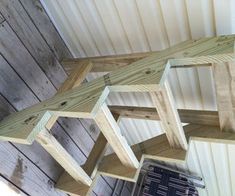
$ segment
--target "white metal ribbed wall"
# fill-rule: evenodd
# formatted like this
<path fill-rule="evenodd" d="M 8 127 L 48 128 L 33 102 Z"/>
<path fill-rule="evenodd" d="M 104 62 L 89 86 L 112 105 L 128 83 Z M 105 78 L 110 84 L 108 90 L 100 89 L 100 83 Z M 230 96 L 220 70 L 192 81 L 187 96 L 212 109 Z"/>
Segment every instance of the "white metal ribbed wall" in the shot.
<path fill-rule="evenodd" d="M 160 50 L 189 39 L 211 36 L 229 34 L 235 34 L 235 0 L 66 0 L 41 0 L 51 19 L 57 28 L 72 53 L 76 57 L 86 57 L 110 55 Z M 190 149 L 191 155 L 185 167 L 191 171 L 198 174 L 205 178 L 206 186 L 206 190 L 201 191 L 200 195 L 217 196 L 215 195 L 224 196 L 235 195 L 235 171 L 232 166 L 235 164 L 235 147 L 231 145 L 219 144 L 211 144 L 200 142 L 194 142 Z M 206 67 L 202 68 L 172 69 L 168 78 L 178 108 L 216 110 L 216 105 L 212 74 L 210 68 Z M 154 136 L 162 133 L 161 129 L 158 122 L 150 121 L 127 119 L 123 119 L 120 126 L 129 143 L 134 144 Z M 108 101 L 109 104 L 119 105 L 152 106 L 148 94 L 127 93 L 111 94 Z M 90 74 L 88 78 L 90 80 L 101 74 Z"/>

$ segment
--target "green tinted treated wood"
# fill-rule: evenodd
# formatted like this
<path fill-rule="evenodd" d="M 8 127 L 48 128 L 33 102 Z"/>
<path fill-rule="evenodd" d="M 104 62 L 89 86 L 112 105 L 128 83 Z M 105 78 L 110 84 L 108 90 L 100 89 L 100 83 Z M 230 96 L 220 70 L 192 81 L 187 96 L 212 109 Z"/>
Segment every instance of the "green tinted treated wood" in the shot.
<path fill-rule="evenodd" d="M 201 56 L 212 55 L 218 55 L 226 53 L 232 53 L 234 49 L 234 45 L 235 35 L 223 36 L 211 38 L 204 38 L 197 41 L 187 41 L 152 55 L 146 58 L 133 63 L 126 67 L 118 70 L 67 92 L 56 96 L 37 105 L 15 114 L 11 115 L 0 123 L 0 139 L 16 142 L 25 143 L 31 143 L 35 138 L 52 114 L 60 116 L 84 118 L 93 118 L 93 116 L 97 110 L 104 101 L 110 91 L 124 92 L 137 91 L 141 92 L 145 91 L 156 91 L 158 86 L 162 84 L 168 71 L 169 64 L 166 66 L 168 59 L 177 58 Z"/>

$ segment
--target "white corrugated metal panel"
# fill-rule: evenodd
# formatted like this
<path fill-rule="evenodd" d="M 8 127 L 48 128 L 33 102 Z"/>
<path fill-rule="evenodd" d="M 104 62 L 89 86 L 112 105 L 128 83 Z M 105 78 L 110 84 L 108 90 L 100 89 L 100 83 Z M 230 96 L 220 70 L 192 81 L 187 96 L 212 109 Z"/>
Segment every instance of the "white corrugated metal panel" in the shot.
<path fill-rule="evenodd" d="M 235 176 L 234 178 L 235 171 L 233 166 L 235 163 L 235 156 L 234 158 L 235 150 L 235 146 L 229 144 L 213 143 L 198 141 L 193 141 L 190 146 L 187 162 L 184 165 L 171 163 L 172 164 L 161 162 L 161 163 L 173 169 L 189 172 L 192 175 L 199 176 L 203 178 L 203 182 L 198 184 L 203 184 L 207 187 L 204 189 L 199 189 L 199 196 L 235 196 Z"/>
<path fill-rule="evenodd" d="M 235 34 L 235 0 L 70 0 L 66 1 L 62 0 L 41 0 L 44 6 L 61 35 L 64 40 L 75 57 L 84 57 L 110 55 L 150 51 L 155 51 L 163 49 L 188 39 L 225 34 Z M 207 190 L 200 192 L 200 195 L 235 195 L 235 170 L 230 166 L 235 164 L 234 154 L 235 152 L 235 147 L 231 145 L 219 144 L 211 144 L 200 142 L 194 142 L 190 149 L 191 155 L 186 166 L 189 170 L 198 174 L 205 178 Z M 171 69 L 168 79 L 178 108 L 216 110 L 216 104 L 212 73 L 209 67 L 199 67 L 201 68 Z M 123 133 L 130 144 L 137 143 L 162 133 L 158 122 L 128 119 L 122 119 L 120 126 Z M 108 104 L 117 105 L 152 106 L 152 104 L 148 94 L 130 93 L 114 93 L 109 96 Z M 93 79 L 101 74 L 90 74 L 88 80 Z"/>

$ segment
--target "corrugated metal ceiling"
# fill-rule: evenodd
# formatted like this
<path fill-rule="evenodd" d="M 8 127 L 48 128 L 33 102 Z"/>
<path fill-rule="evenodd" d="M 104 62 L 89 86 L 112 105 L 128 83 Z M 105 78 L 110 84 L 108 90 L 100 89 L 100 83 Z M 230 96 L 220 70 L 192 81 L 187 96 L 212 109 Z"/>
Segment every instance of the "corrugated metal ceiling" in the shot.
<path fill-rule="evenodd" d="M 61 0 L 41 0 L 41 1 L 67 45 L 75 57 L 89 57 L 161 50 L 168 47 L 185 40 L 217 35 L 230 34 L 235 34 L 235 0 L 71 0 L 67 1 Z M 205 178 L 207 188 L 200 195 L 235 195 L 235 172 L 231 166 L 235 163 L 232 153 L 235 153 L 235 147 L 223 144 L 210 144 L 199 142 L 195 142 L 192 146 L 191 150 L 195 156 L 191 156 L 187 167 L 191 170 Z M 172 69 L 168 78 L 178 108 L 216 110 L 216 104 L 212 73 L 209 67 L 199 67 L 201 68 Z M 123 119 L 120 126 L 129 143 L 131 144 L 140 142 L 154 136 L 162 133 L 159 123 L 154 121 L 150 121 L 127 119 Z M 148 95 L 149 94 L 125 93 L 116 93 L 109 96 L 108 104 L 119 105 L 153 106 Z M 102 74 L 89 74 L 88 81 Z"/>

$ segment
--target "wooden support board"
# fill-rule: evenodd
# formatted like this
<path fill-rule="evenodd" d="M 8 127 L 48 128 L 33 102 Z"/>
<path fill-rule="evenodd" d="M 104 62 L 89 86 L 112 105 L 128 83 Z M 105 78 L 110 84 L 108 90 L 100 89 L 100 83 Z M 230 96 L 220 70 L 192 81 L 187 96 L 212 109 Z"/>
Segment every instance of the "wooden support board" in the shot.
<path fill-rule="evenodd" d="M 79 66 L 76 67 L 72 72 L 67 79 L 62 85 L 59 89 L 57 93 L 60 93 L 65 92 L 81 85 L 81 84 L 85 79 L 87 75 L 91 70 L 93 66 L 92 62 L 88 60 L 84 60 L 79 62 Z"/>
<path fill-rule="evenodd" d="M 219 126 L 219 121 L 218 112 L 216 111 L 193 110 L 182 109 L 178 109 L 179 116 L 182 123 L 188 123 L 204 125 Z M 111 112 L 120 115 L 120 118 L 132 118 L 136 119 L 153 120 L 160 120 L 160 118 L 156 108 L 148 107 L 125 106 L 108 106 Z"/>
<path fill-rule="evenodd" d="M 76 181 L 66 172 L 63 173 L 57 182 L 56 187 L 56 188 L 61 190 L 69 194 L 71 194 L 86 195 L 90 193 L 92 189 L 96 182 L 95 182 L 97 177 L 98 179 L 97 172 L 98 166 L 103 157 L 108 145 L 108 143 L 102 132 L 101 131 L 91 151 L 87 160 L 83 166 L 82 167 L 87 174 L 93 179 L 93 182 L 91 186 L 87 186 Z M 120 115 L 114 115 L 115 120 L 118 122 L 119 116 Z"/>
<path fill-rule="evenodd" d="M 187 156 L 185 151 L 178 149 L 172 149 L 169 144 L 169 143 L 165 134 L 152 138 L 146 141 L 132 146 L 132 149 L 140 161 L 140 168 L 145 158 L 146 159 L 161 160 L 163 161 L 178 163 L 182 163 L 186 160 Z M 187 125 L 184 129 L 185 129 L 185 134 L 188 140 L 195 140 L 200 141 L 221 143 L 234 144 L 235 142 L 235 133 L 230 133 L 220 132 L 219 128 L 214 126 L 191 125 Z M 138 179 L 139 169 L 134 169 L 126 167 L 121 163 L 115 154 L 112 154 L 105 157 L 102 161 L 100 166 L 99 166 L 97 175 L 105 175 L 116 178 L 134 182 Z"/>
<path fill-rule="evenodd" d="M 139 163 L 134 154 L 127 143 L 126 139 L 121 135 L 121 133 L 120 129 L 110 111 L 105 103 L 103 105 L 97 113 L 94 119 L 101 131 L 104 135 L 111 146 L 112 146 L 114 151 L 117 155 L 122 163 L 126 166 L 128 166 L 132 168 L 137 168 L 139 167 Z"/>
<path fill-rule="evenodd" d="M 185 150 L 187 150 L 187 146 L 188 146 L 183 130 L 180 120 L 173 98 L 169 85 L 166 82 L 163 87 L 158 91 L 150 93 L 153 102 L 160 117 L 160 121 L 162 128 L 165 132 L 171 146 L 175 148 L 181 148 Z"/>
<path fill-rule="evenodd" d="M 92 185 L 92 180 L 87 174 L 64 149 L 45 128 L 51 127 L 58 117 L 90 118 L 94 119 L 104 135 L 113 148 L 117 155 L 114 164 L 121 163 L 121 167 L 124 172 L 127 167 L 136 177 L 141 164 L 146 157 L 153 158 L 173 159 L 180 155 L 185 156 L 185 149 L 187 149 L 187 142 L 176 110 L 173 105 L 172 97 L 168 88 L 165 84 L 165 79 L 171 65 L 175 65 L 180 62 L 185 62 L 182 58 L 186 58 L 187 63 L 192 62 L 194 65 L 199 58 L 201 63 L 218 61 L 225 62 L 231 60 L 231 54 L 234 50 L 233 45 L 235 38 L 234 34 L 231 36 L 225 36 L 201 39 L 197 41 L 187 41 L 169 49 L 154 54 L 146 58 L 133 63 L 128 66 L 111 73 L 107 74 L 103 77 L 73 89 L 67 90 L 75 85 L 79 85 L 81 81 L 76 84 L 78 76 L 76 72 L 72 81 L 68 80 L 62 88 L 62 92 L 50 99 L 16 114 L 12 115 L 5 119 L 0 124 L 0 139 L 25 144 L 30 144 L 36 139 L 67 171 L 76 180 L 81 182 L 85 185 L 81 189 L 86 191 L 88 186 Z M 166 132 L 166 136 L 162 136 L 170 143 L 164 143 L 162 149 L 159 145 L 159 150 L 166 149 L 156 154 L 156 143 L 152 140 L 145 144 L 141 144 L 138 148 L 141 153 L 133 154 L 136 150 L 129 147 L 125 139 L 123 138 L 115 120 L 105 103 L 104 103 L 110 91 L 121 92 L 150 92 L 157 109 L 164 128 Z M 86 61 L 78 70 L 85 74 L 92 69 L 91 61 Z M 95 164 L 85 167 L 90 173 Z M 97 160 L 99 156 L 95 157 L 91 157 L 90 160 Z M 170 59 L 181 58 L 178 62 Z M 102 149 L 99 149 L 97 153 L 102 154 Z M 120 170 L 117 170 L 115 175 L 119 175 Z M 206 55 L 212 55 L 207 58 Z M 145 152 L 145 156 L 141 155 Z M 107 163 L 111 163 L 112 159 Z M 123 173 L 124 178 L 126 173 Z M 92 154 L 94 155 L 95 149 Z M 69 91 L 63 92 L 65 90 Z"/>
<path fill-rule="evenodd" d="M 78 166 L 82 172 L 80 173 L 84 176 L 80 176 L 83 181 L 81 180 L 76 180 L 76 173 L 71 175 L 71 174 L 66 166 L 65 170 L 67 170 L 62 174 L 57 182 L 56 187 L 61 190 L 67 193 L 72 194 L 77 194 L 84 195 L 88 193 L 93 187 L 95 183 L 93 178 L 93 182 L 91 187 L 91 184 L 84 183 L 80 183 L 82 182 L 90 176 L 94 178 L 94 176 L 96 173 L 97 167 L 100 160 L 104 154 L 108 145 L 107 141 L 102 132 L 101 132 L 98 137 L 96 142 L 90 153 L 86 162 L 81 169 L 79 166 Z M 80 85 L 87 75 L 92 67 L 92 63 L 88 60 L 80 61 L 81 66 L 80 66 L 73 71 L 65 82 L 61 87 L 57 93 L 61 93 Z M 53 124 L 56 120 L 57 116 L 52 116 L 47 125 L 47 127 L 49 127 L 53 125 Z M 115 120 L 118 121 L 119 115 L 114 115 Z M 58 154 L 57 156 L 54 158 L 57 158 Z"/>
<path fill-rule="evenodd" d="M 183 150 L 179 149 L 172 149 L 169 144 L 169 143 L 165 134 L 164 134 L 150 139 L 135 145 L 131 147 L 137 157 L 140 161 L 140 168 L 145 159 L 151 159 L 161 161 L 177 163 L 184 163 L 187 158 L 187 152 Z M 219 126 L 192 125 L 190 124 L 186 126 L 185 125 L 184 130 L 185 134 L 190 146 L 192 140 L 197 141 L 201 141 L 218 143 L 235 144 L 235 133 L 221 132 Z M 114 153 L 105 157 L 102 161 L 98 169 L 98 173 L 101 175 L 106 175 L 112 177 L 129 181 L 136 182 L 139 174 L 139 170 L 134 170 L 130 168 L 123 166 Z"/>
<path fill-rule="evenodd" d="M 159 86 L 164 82 L 165 76 L 169 69 L 170 65 L 166 66 L 167 60 L 173 58 L 182 57 L 190 57 L 210 55 L 218 55 L 232 53 L 234 49 L 234 45 L 235 35 L 210 38 L 204 38 L 197 41 L 187 41 L 153 55 L 139 61 L 133 63 L 126 67 L 104 76 L 103 78 L 100 78 L 69 91 L 58 95 L 50 99 L 16 114 L 14 114 L 3 120 L 0 124 L 0 139 L 5 140 L 23 143 L 31 143 L 35 138 L 36 134 L 40 131 L 40 127 L 46 124 L 48 120 L 48 116 L 52 114 L 60 116 L 84 118 L 92 118 L 104 101 L 110 91 L 126 92 L 135 91 L 143 92 L 152 91 L 156 91 Z"/>
<path fill-rule="evenodd" d="M 76 67 L 80 67 L 80 62 L 84 60 L 88 60 L 92 61 L 93 65 L 94 65 L 91 70 L 91 72 L 108 72 L 116 70 L 126 66 L 134 62 L 149 56 L 152 54 L 154 54 L 154 52 L 146 52 L 144 53 L 126 54 L 122 55 L 108 56 L 98 57 L 84 58 L 80 58 L 64 59 L 62 63 L 67 73 L 71 73 Z"/>
<path fill-rule="evenodd" d="M 86 185 L 90 186 L 92 182 L 91 178 L 85 172 L 72 157 L 61 145 L 53 136 L 54 135 L 50 134 L 48 130 L 44 129 L 37 135 L 37 137 L 36 141 L 41 144 L 41 145 L 57 162 L 61 164 L 61 166 L 77 181 L 79 181 L 85 184 Z"/>
<path fill-rule="evenodd" d="M 64 67 L 67 72 L 67 73 L 71 73 L 72 70 L 81 66 L 80 62 L 86 60 L 91 60 L 94 65 L 92 69 L 91 68 L 91 72 L 109 72 L 114 71 L 127 66 L 131 63 L 154 54 L 160 53 L 158 52 L 145 52 L 143 53 L 130 54 L 111 56 L 98 57 L 86 58 L 77 59 L 71 58 L 73 59 L 67 59 L 62 62 Z M 190 58 L 184 58 L 170 59 L 169 62 L 170 63 L 172 68 L 183 68 L 187 67 L 204 66 L 211 66 L 211 63 L 217 63 L 226 61 L 228 62 L 233 60 L 235 56 L 234 53 L 226 53 L 228 54 L 216 55 L 210 55 Z"/>
<path fill-rule="evenodd" d="M 235 97 L 235 58 L 233 62 L 218 63 L 214 63 L 213 66 L 213 73 L 215 82 L 215 86 L 217 99 L 217 104 L 219 117 L 220 127 L 222 131 L 235 132 L 235 101 L 234 103 Z"/>

